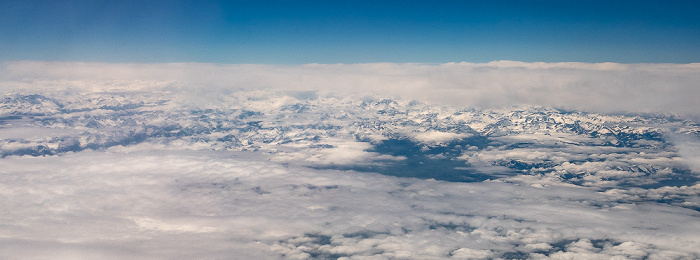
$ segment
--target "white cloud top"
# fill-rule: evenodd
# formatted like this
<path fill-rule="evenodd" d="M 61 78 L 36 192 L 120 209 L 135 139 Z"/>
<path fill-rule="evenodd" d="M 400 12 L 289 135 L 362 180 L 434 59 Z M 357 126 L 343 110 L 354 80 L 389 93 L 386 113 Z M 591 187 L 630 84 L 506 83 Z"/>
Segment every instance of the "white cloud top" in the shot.
<path fill-rule="evenodd" d="M 468 134 L 462 134 L 445 132 L 433 131 L 426 131 L 424 132 L 414 133 L 412 137 L 417 141 L 424 144 L 432 145 L 441 144 L 457 139 L 465 138 L 472 136 Z"/>
<path fill-rule="evenodd" d="M 0 258 L 203 259 L 238 257 L 248 259 L 371 259 L 500 258 L 567 259 L 700 259 L 700 183 L 699 150 L 700 125 L 687 117 L 671 115 L 615 114 L 556 109 L 549 106 L 595 111 L 674 112 L 698 116 L 697 87 L 700 77 L 699 64 L 531 63 L 501 61 L 482 64 L 313 64 L 294 66 L 196 64 L 137 64 L 10 62 L 0 66 Z"/>
<path fill-rule="evenodd" d="M 0 174 L 1 214 L 0 239 L 3 245 L 1 258 L 99 258 L 103 259 L 202 258 L 240 257 L 273 259 L 282 256 L 289 259 L 352 257 L 421 258 L 503 257 L 509 254 L 525 253 L 534 258 L 611 258 L 616 257 L 661 259 L 670 257 L 695 258 L 700 254 L 699 226 L 693 225 L 699 216 L 697 211 L 655 204 L 630 204 L 615 202 L 616 198 L 579 187 L 534 188 L 498 182 L 454 183 L 391 177 L 369 173 L 326 171 L 295 167 L 284 167 L 249 154 L 211 151 L 183 152 L 143 149 L 135 153 L 117 148 L 104 152 L 87 152 L 51 157 L 5 157 Z"/>
<path fill-rule="evenodd" d="M 291 66 L 263 65 L 229 65 L 190 63 L 145 64 L 75 63 L 22 61 L 4 63 L 0 69 L 0 80 L 6 90 L 16 88 L 50 88 L 62 87 L 98 89 L 140 89 L 157 87 L 172 89 L 180 89 L 205 96 L 217 91 L 246 90 L 318 90 L 324 93 L 363 94 L 371 93 L 383 96 L 422 100 L 434 103 L 486 107 L 497 107 L 515 105 L 540 105 L 601 112 L 669 112 L 697 114 L 700 109 L 700 90 L 697 86 L 700 81 L 700 64 L 679 64 L 557 63 L 529 63 L 510 61 L 498 61 L 487 63 L 407 64 L 383 63 L 357 64 L 312 64 Z"/>

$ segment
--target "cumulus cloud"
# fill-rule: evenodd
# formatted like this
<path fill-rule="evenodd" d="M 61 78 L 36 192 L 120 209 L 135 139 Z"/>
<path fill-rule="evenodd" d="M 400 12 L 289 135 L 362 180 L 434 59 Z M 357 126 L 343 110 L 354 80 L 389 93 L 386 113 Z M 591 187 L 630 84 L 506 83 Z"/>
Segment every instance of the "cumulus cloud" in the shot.
<path fill-rule="evenodd" d="M 373 93 L 383 96 L 422 100 L 435 103 L 487 107 L 497 107 L 515 105 L 536 105 L 604 112 L 670 112 L 696 114 L 700 107 L 696 100 L 700 94 L 696 84 L 700 81 L 700 65 L 696 64 L 540 63 L 529 63 L 510 61 L 498 61 L 487 63 L 406 64 L 384 63 L 358 64 L 313 64 L 289 66 L 273 65 L 232 65 L 189 63 L 145 64 L 72 63 L 20 61 L 3 63 L 0 69 L 0 77 L 5 89 L 18 88 L 39 88 L 50 89 L 60 87 L 103 89 L 139 89 L 157 87 L 173 90 L 183 90 L 200 95 L 215 97 L 217 91 L 273 89 L 278 90 L 316 90 L 328 93 L 359 94 Z"/>

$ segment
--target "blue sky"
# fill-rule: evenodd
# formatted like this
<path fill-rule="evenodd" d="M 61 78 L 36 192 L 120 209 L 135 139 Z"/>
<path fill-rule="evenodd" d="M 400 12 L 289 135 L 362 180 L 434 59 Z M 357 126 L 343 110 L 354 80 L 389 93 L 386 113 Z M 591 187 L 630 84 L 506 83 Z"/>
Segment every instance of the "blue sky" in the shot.
<path fill-rule="evenodd" d="M 0 2 L 0 61 L 28 60 L 122 62 L 193 62 L 286 64 L 325 63 L 408 62 L 436 63 L 468 61 L 479 62 L 502 60 L 557 62 L 685 63 L 700 62 L 700 1 L 178 1 L 23 1 L 5 0 Z"/>

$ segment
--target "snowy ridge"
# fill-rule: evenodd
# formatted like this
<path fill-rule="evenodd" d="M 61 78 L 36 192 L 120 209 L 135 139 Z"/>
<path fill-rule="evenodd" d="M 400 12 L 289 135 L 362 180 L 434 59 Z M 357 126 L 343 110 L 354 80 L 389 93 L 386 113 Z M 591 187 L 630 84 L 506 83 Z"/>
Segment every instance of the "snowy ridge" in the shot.
<path fill-rule="evenodd" d="M 88 149 L 97 149 L 138 144 L 160 145 L 169 149 L 196 149 L 256 151 L 274 155 L 275 160 L 319 166 L 354 164 L 376 156 L 377 165 L 383 160 L 407 160 L 401 150 L 377 151 L 377 146 L 388 145 L 391 140 L 403 140 L 425 152 L 431 158 L 458 160 L 471 170 L 489 172 L 488 167 L 499 166 L 530 175 L 549 176 L 580 185 L 609 186 L 624 183 L 637 186 L 648 185 L 676 178 L 691 178 L 675 176 L 689 171 L 666 136 L 673 135 L 700 136 L 698 124 L 671 116 L 615 115 L 565 111 L 541 107 L 520 107 L 490 110 L 430 105 L 418 102 L 371 97 L 356 98 L 332 96 L 319 97 L 312 93 L 256 92 L 235 92 L 204 103 L 189 101 L 184 96 L 167 92 L 142 93 L 138 92 L 94 93 L 44 95 L 36 94 L 10 94 L 5 96 L 0 104 L 0 150 L 3 157 L 13 155 L 49 155 Z M 48 130 L 49 135 L 29 135 L 32 130 Z M 649 183 L 648 175 L 659 175 L 655 182 Z M 634 179 L 645 175 L 645 184 Z M 439 147 L 450 152 L 437 152 Z M 25 129 L 19 135 L 16 129 Z"/>
<path fill-rule="evenodd" d="M 679 141 L 700 138 L 700 128 L 696 123 L 669 115 L 611 115 L 537 107 L 486 109 L 433 105 L 395 98 L 319 95 L 313 92 L 234 92 L 202 98 L 176 92 L 89 92 L 9 93 L 0 99 L 0 193 L 5 199 L 0 204 L 9 214 L 2 214 L 1 242 L 6 244 L 10 255 L 24 250 L 27 244 L 66 249 L 65 241 L 91 248 L 108 233 L 112 242 L 101 246 L 115 259 L 178 256 L 161 248 L 184 248 L 190 258 L 213 255 L 223 257 L 242 252 L 255 259 L 449 258 L 532 259 L 610 258 L 651 259 L 694 259 L 700 257 L 697 221 L 700 216 L 700 187 L 692 143 Z M 66 253 L 85 253 L 84 247 Z M 45 229 L 53 231 L 47 240 Z"/>

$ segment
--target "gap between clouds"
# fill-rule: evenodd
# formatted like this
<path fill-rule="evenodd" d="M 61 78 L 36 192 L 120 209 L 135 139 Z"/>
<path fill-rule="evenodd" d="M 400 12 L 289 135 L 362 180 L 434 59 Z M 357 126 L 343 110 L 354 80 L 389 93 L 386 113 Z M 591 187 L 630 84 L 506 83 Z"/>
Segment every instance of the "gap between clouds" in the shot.
<path fill-rule="evenodd" d="M 278 65 L 182 63 L 147 64 L 17 61 L 3 63 L 0 67 L 0 83 L 5 91 L 17 89 L 58 90 L 74 89 L 98 91 L 129 91 L 161 89 L 173 91 L 186 91 L 205 100 L 223 91 L 250 90 L 315 91 L 326 94 L 331 93 L 365 95 L 370 94 L 419 100 L 432 103 L 489 108 L 518 105 L 544 106 L 597 112 L 674 113 L 698 116 L 700 91 L 700 63 L 686 64 L 637 64 L 564 62 L 560 63 L 529 63 L 513 61 L 497 61 L 486 63 L 456 63 L 434 64 L 399 63 L 332 64 Z"/>

